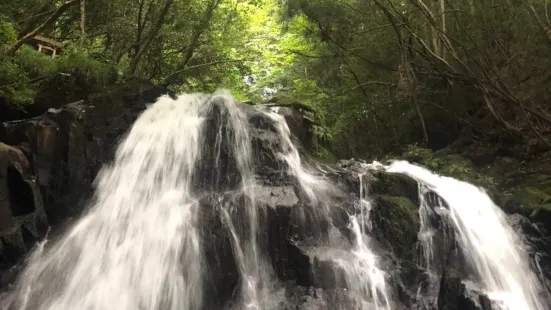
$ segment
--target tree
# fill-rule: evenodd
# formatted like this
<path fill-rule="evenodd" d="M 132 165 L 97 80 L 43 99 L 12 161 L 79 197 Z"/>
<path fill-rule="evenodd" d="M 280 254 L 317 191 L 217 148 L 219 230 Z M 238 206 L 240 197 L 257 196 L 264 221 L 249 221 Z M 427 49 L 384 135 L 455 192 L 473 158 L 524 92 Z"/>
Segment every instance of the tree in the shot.
<path fill-rule="evenodd" d="M 29 39 L 34 37 L 42 31 L 53 25 L 66 11 L 74 5 L 79 2 L 76 0 L 73 0 L 66 2 L 57 8 L 54 12 L 46 21 L 36 28 L 28 33 L 22 36 L 6 53 L 13 56 L 22 45 Z"/>

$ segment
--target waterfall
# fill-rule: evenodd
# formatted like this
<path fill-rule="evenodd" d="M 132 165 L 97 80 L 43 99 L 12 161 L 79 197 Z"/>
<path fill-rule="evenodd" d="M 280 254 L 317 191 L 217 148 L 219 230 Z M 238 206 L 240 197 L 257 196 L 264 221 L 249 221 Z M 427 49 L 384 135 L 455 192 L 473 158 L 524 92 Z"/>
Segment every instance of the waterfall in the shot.
<path fill-rule="evenodd" d="M 192 193 L 192 176 L 201 153 L 200 146 L 205 109 L 204 96 L 184 95 L 175 101 L 166 97 L 161 98 L 140 116 L 118 149 L 113 163 L 102 170 L 96 180 L 97 189 L 89 210 L 77 224 L 53 246 L 44 250 L 43 254 L 32 256 L 9 298 L 16 309 L 58 310 L 73 309 L 99 310 L 109 309 L 191 309 L 200 307 L 202 260 L 196 224 L 196 198 Z"/>
<path fill-rule="evenodd" d="M 230 310 L 284 310 L 295 309 L 376 310 L 435 309 L 450 254 L 459 252 L 461 280 L 468 288 L 481 292 L 492 301 L 492 310 L 545 310 L 547 305 L 539 295 L 544 291 L 530 267 L 529 259 L 518 237 L 506 221 L 506 217 L 484 192 L 471 184 L 436 175 L 418 166 L 399 161 L 387 166 L 355 162 L 357 166 L 326 166 L 302 156 L 284 117 L 270 109 L 240 104 L 225 90 L 211 94 L 183 94 L 174 99 L 162 97 L 146 108 L 120 143 L 112 163 L 105 165 L 95 179 L 95 192 L 84 214 L 58 239 L 40 242 L 29 256 L 16 281 L 0 298 L 0 308 L 14 310 L 102 310 L 106 309 L 129 310 L 223 309 Z M 372 186 L 376 180 L 368 169 L 383 169 L 387 175 L 404 174 L 413 186 L 413 194 L 395 193 Z M 392 204 L 393 197 L 405 202 L 403 207 Z M 421 248 L 419 255 L 415 255 L 416 240 Z M 460 287 L 454 293 L 463 294 Z"/>
<path fill-rule="evenodd" d="M 419 166 L 403 161 L 397 161 L 384 168 L 387 172 L 405 174 L 415 179 L 420 183 L 421 217 L 421 244 L 423 248 L 425 264 L 431 273 L 434 269 L 432 265 L 433 257 L 433 230 L 430 226 L 430 217 L 426 214 L 434 212 L 445 213 L 451 221 L 456 238 L 462 254 L 468 266 L 475 273 L 470 277 L 463 279 L 466 283 L 476 283 L 492 301 L 493 309 L 506 310 L 541 310 L 548 309 L 540 294 L 544 291 L 535 274 L 530 268 L 528 256 L 523 249 L 522 243 L 507 221 L 505 215 L 483 190 L 471 184 L 451 178 L 437 175 Z M 425 200 L 429 189 L 444 199 L 445 205 L 440 200 L 429 204 Z"/>
<path fill-rule="evenodd" d="M 221 92 L 211 96 L 196 94 L 181 95 L 176 101 L 166 97 L 161 98 L 141 115 L 117 150 L 114 163 L 104 168 L 97 177 L 97 189 L 88 213 L 58 242 L 43 252 L 37 252 L 30 259 L 13 292 L 8 295 L 5 301 L 18 309 L 169 309 L 200 309 L 202 299 L 202 251 L 197 228 L 197 178 L 205 177 L 196 175 L 204 155 L 205 134 L 204 121 L 214 108 L 226 123 L 220 126 L 215 145 L 215 167 L 219 161 L 221 142 L 231 144 L 241 178 L 241 189 L 254 198 L 254 178 L 251 166 L 251 155 L 246 116 L 238 108 L 229 94 Z M 255 207 L 246 205 L 250 235 L 242 240 L 235 238 L 237 258 L 244 283 L 242 287 L 242 302 L 250 308 L 258 308 L 257 286 L 267 283 L 266 271 L 262 265 L 255 236 L 257 231 Z M 220 173 L 216 173 L 215 182 L 219 183 Z M 235 236 L 234 224 L 229 223 Z M 222 128 L 227 134 L 222 136 Z"/>
<path fill-rule="evenodd" d="M 272 280 L 272 274 L 271 269 L 264 256 L 259 250 L 258 239 L 258 207 L 255 203 L 255 180 L 252 159 L 252 153 L 249 132 L 249 126 L 247 118 L 244 112 L 238 108 L 234 99 L 228 92 L 223 91 L 216 97 L 225 106 L 219 112 L 222 119 L 226 120 L 226 124 L 221 124 L 216 135 L 214 164 L 217 170 L 217 180 L 221 177 L 218 164 L 224 160 L 221 156 L 221 148 L 224 142 L 231 146 L 231 157 L 235 158 L 237 169 L 241 176 L 241 184 L 240 189 L 248 198 L 242 207 L 248 219 L 248 235 L 240 239 L 236 228 L 238 223 L 234 223 L 229 213 L 232 210 L 222 210 L 222 214 L 230 230 L 234 246 L 234 250 L 242 281 L 240 300 L 237 304 L 238 309 L 269 309 L 273 301 L 269 296 Z M 226 131 L 225 136 L 222 131 Z"/>
<path fill-rule="evenodd" d="M 338 242 L 329 242 L 329 249 L 315 249 L 321 254 L 338 265 L 342 271 L 345 285 L 353 294 L 356 309 L 383 310 L 388 310 L 392 309 L 384 271 L 379 268 L 378 257 L 370 250 L 367 232 L 364 227 L 370 227 L 369 215 L 370 207 L 362 173 L 358 175 L 360 189 L 359 198 L 354 214 L 349 214 L 349 227 L 352 234 L 353 246 L 345 251 L 335 251 L 334 249 L 339 247 Z M 291 141 L 289 129 L 283 117 L 275 113 L 267 113 L 276 123 L 276 127 L 283 143 L 283 151 L 279 155 L 287 163 L 289 173 L 297 178 L 300 185 L 314 207 L 315 218 L 322 219 L 330 219 L 330 209 L 332 204 L 331 193 L 337 191 L 335 185 L 323 178 L 310 173 L 301 162 L 298 150 Z"/>

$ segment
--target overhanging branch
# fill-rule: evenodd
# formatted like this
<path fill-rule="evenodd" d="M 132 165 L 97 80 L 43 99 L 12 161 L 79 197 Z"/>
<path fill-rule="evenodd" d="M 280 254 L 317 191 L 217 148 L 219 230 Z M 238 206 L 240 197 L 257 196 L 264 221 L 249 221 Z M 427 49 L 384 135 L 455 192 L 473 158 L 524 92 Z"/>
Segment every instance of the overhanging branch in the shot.
<path fill-rule="evenodd" d="M 234 60 L 236 59 L 232 60 L 221 60 L 205 63 L 192 66 L 184 68 L 180 70 L 178 70 L 168 75 L 161 79 L 163 82 L 168 80 L 174 76 L 182 73 L 187 71 L 203 67 L 215 65 L 225 63 L 236 63 L 248 61 L 252 60 L 250 59 L 240 59 Z"/>

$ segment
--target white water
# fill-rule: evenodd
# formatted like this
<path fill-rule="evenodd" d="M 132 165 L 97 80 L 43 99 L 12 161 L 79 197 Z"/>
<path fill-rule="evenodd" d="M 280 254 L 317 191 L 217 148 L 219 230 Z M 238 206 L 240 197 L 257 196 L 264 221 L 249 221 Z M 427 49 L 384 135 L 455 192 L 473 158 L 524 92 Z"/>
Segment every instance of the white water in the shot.
<path fill-rule="evenodd" d="M 318 204 L 320 198 L 325 198 L 320 195 L 326 196 L 324 194 L 332 189 L 332 187 L 328 182 L 309 173 L 302 165 L 298 149 L 295 146 L 291 140 L 291 135 L 290 130 L 283 116 L 276 113 L 266 113 L 266 115 L 273 119 L 277 130 L 281 138 L 281 142 L 283 150 L 279 155 L 288 165 L 288 172 L 297 178 L 302 188 L 310 200 L 313 205 Z"/>
<path fill-rule="evenodd" d="M 78 309 L 88 310 L 183 309 L 197 309 L 201 307 L 203 270 L 202 250 L 197 229 L 197 198 L 193 192 L 194 180 L 193 175 L 201 160 L 204 141 L 204 118 L 215 103 L 222 106 L 219 112 L 227 124 L 220 128 L 215 147 L 219 158 L 221 142 L 231 145 L 241 179 L 241 189 L 249 199 L 245 207 L 250 234 L 240 239 L 226 209 L 221 213 L 231 231 L 236 262 L 242 279 L 239 309 L 268 309 L 267 300 L 259 300 L 259 291 L 270 283 L 268 266 L 259 252 L 256 237 L 258 231 L 256 209 L 254 205 L 254 175 L 252 170 L 251 149 L 246 116 L 236 105 L 233 98 L 225 91 L 211 97 L 203 94 L 182 95 L 176 101 L 163 96 L 139 117 L 126 138 L 118 148 L 114 163 L 100 172 L 97 178 L 97 187 L 94 200 L 89 212 L 58 242 L 48 249 L 36 251 L 30 259 L 14 290 L 4 297 L 3 303 L 22 310 L 55 310 Z M 220 136 L 223 127 L 227 128 L 225 137 Z"/>
<path fill-rule="evenodd" d="M 477 280 L 490 298 L 500 310 L 547 310 L 539 294 L 544 290 L 529 265 L 529 258 L 523 249 L 521 241 L 507 222 L 504 214 L 492 201 L 484 191 L 471 184 L 448 177 L 439 176 L 423 168 L 404 161 L 397 161 L 384 168 L 389 172 L 405 174 L 413 178 L 439 195 L 445 200 L 450 209 L 449 216 L 453 223 L 457 240 L 468 263 L 477 273 Z M 431 254 L 430 249 L 425 249 L 425 260 L 430 269 Z M 431 247 L 432 242 L 428 241 L 423 245 Z"/>
<path fill-rule="evenodd" d="M 231 234 L 235 256 L 242 282 L 240 299 L 234 309 L 270 309 L 274 307 L 274 298 L 268 295 L 275 289 L 271 267 L 264 255 L 260 252 L 258 242 L 258 207 L 255 203 L 255 180 L 252 159 L 252 153 L 247 116 L 236 105 L 234 98 L 228 93 L 224 92 L 218 96 L 225 104 L 226 109 L 221 111 L 222 117 L 227 120 L 227 125 L 219 127 L 215 148 L 217 155 L 215 159 L 215 165 L 218 169 L 218 163 L 224 159 L 220 158 L 220 148 L 224 141 L 232 146 L 232 152 L 237 164 L 237 168 L 241 176 L 241 191 L 246 195 L 245 204 L 239 207 L 244 209 L 248 219 L 247 223 L 249 234 L 243 238 L 239 238 L 236 228 L 237 224 L 233 222 L 228 210 L 223 210 L 223 215 Z M 223 127 L 231 129 L 226 131 L 226 137 L 221 136 Z"/>
<path fill-rule="evenodd" d="M 386 274 L 383 270 L 379 269 L 379 259 L 371 250 L 369 246 L 370 238 L 368 234 L 372 228 L 372 224 L 370 218 L 370 213 L 372 209 L 371 201 L 369 201 L 367 183 L 363 174 L 358 174 L 359 179 L 360 189 L 358 206 L 359 210 L 356 215 L 351 217 L 351 226 L 354 238 L 354 247 L 352 252 L 357 258 L 354 262 L 355 270 L 349 274 L 358 278 L 357 282 L 361 284 L 360 291 L 362 291 L 364 296 L 369 296 L 369 300 L 371 301 L 371 305 L 362 309 L 383 309 L 390 310 L 392 304 L 390 300 L 386 280 Z"/>
<path fill-rule="evenodd" d="M 200 154 L 200 143 L 204 108 L 204 97 L 195 95 L 183 95 L 177 101 L 163 97 L 139 117 L 126 138 L 118 148 L 114 163 L 101 171 L 97 178 L 97 188 L 91 209 L 62 239 L 40 255 L 33 255 L 18 282 L 15 290 L 8 298 L 18 310 L 58 310 L 77 309 L 88 310 L 183 309 L 194 309 L 200 306 L 202 295 L 201 287 L 202 259 L 196 224 L 196 201 L 191 192 L 191 178 Z"/>
<path fill-rule="evenodd" d="M 339 251 L 329 251 L 325 254 L 338 265 L 344 273 L 346 285 L 352 293 L 355 300 L 357 309 L 368 310 L 391 310 L 391 304 L 384 271 L 379 268 L 378 257 L 370 250 L 368 233 L 363 227 L 370 227 L 369 213 L 371 209 L 364 183 L 363 176 L 359 174 L 360 182 L 360 197 L 357 208 L 357 215 L 351 215 L 349 224 L 354 242 L 349 253 L 341 255 Z M 331 208 L 331 193 L 339 192 L 335 186 L 326 180 L 312 174 L 302 165 L 298 150 L 291 141 L 289 128 L 282 115 L 274 113 L 268 113 L 275 123 L 282 140 L 283 152 L 279 154 L 287 163 L 289 173 L 297 178 L 302 188 L 319 213 L 319 217 L 329 217 L 329 208 Z"/>

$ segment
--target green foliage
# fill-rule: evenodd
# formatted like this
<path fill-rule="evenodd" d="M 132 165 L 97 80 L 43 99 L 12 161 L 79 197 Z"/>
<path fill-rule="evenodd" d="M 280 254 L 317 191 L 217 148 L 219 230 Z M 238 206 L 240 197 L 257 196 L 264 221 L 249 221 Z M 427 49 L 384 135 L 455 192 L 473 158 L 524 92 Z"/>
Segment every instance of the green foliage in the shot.
<path fill-rule="evenodd" d="M 32 102 L 32 97 L 34 93 L 31 89 L 27 87 L 28 81 L 28 77 L 25 73 L 13 60 L 6 56 L 4 54 L 5 49 L 16 41 L 17 37 L 17 33 L 12 23 L 5 19 L 5 17 L 0 11 L 0 97 L 8 98 L 8 100 L 18 104 L 26 104 Z"/>
<path fill-rule="evenodd" d="M 540 208 L 551 209 L 551 196 L 543 191 L 536 188 L 530 187 L 525 187 L 517 190 L 514 196 L 517 201 L 521 203 L 524 207 L 531 208 Z"/>
<path fill-rule="evenodd" d="M 431 150 L 414 145 L 409 145 L 401 156 L 401 158 L 418 163 L 440 174 L 452 177 L 472 183 L 482 187 L 490 188 L 495 185 L 493 178 L 478 172 L 473 166 L 471 161 L 458 155 L 450 154 L 446 154 L 442 152 L 438 154 L 433 153 Z"/>
<path fill-rule="evenodd" d="M 40 31 L 40 35 L 63 42 L 65 49 L 54 61 L 23 46 L 12 59 L 3 59 L 1 64 L 5 82 L 1 87 L 3 96 L 26 103 L 33 90 L 51 87 L 51 92 L 71 88 L 83 88 L 82 93 L 99 89 L 122 78 L 136 76 L 166 85 L 175 91 L 214 91 L 219 88 L 227 88 L 239 99 L 262 103 L 274 97 L 287 97 L 311 107 L 313 111 L 307 115 L 313 124 L 316 156 L 326 158 L 358 157 L 372 158 L 393 152 L 401 145 L 418 143 L 428 138 L 424 146 L 431 149 L 443 148 L 463 132 L 473 133 L 480 140 L 495 141 L 504 133 L 517 132 L 526 140 L 535 137 L 537 133 L 551 133 L 543 124 L 540 110 L 551 99 L 549 45 L 540 21 L 545 21 L 545 1 L 506 1 L 497 6 L 491 1 L 424 1 L 424 8 L 417 1 L 301 0 L 143 0 L 138 1 L 100 0 L 86 1 L 85 40 L 81 40 L 79 5 L 70 6 L 56 21 Z M 0 43 L 2 50 L 14 43 L 17 37 L 43 24 L 60 5 L 59 1 L 37 0 L 20 0 L 17 6 L 0 4 Z M 466 173 L 453 164 L 449 169 L 454 173 Z M 45 76 L 56 76 L 39 83 L 30 82 Z"/>
<path fill-rule="evenodd" d="M 27 87 L 28 81 L 29 80 L 26 74 L 14 63 L 4 58 L 0 60 L 0 97 L 6 98 L 13 103 L 18 104 L 26 104 L 31 103 L 34 95 L 34 91 Z"/>
<path fill-rule="evenodd" d="M 60 56 L 54 58 L 39 52 L 28 46 L 23 46 L 14 57 L 2 57 L 0 63 L 0 96 L 15 104 L 27 104 L 32 103 L 37 92 L 48 93 L 52 94 L 68 90 L 81 95 L 100 90 L 109 85 L 116 82 L 118 77 L 116 68 L 111 64 L 96 60 L 88 55 L 85 51 L 74 51 L 68 50 Z M 67 98 L 67 100 L 77 100 L 78 98 Z"/>
<path fill-rule="evenodd" d="M 17 33 L 12 23 L 2 19 L 2 17 L 0 14 L 0 46 L 4 45 L 5 46 L 12 44 L 17 40 Z"/>
<path fill-rule="evenodd" d="M 78 51 L 73 53 L 67 53 L 55 59 L 56 70 L 55 74 L 68 74 L 74 79 L 73 81 L 79 85 L 86 85 L 91 91 L 100 89 L 108 85 L 117 81 L 118 73 L 116 68 L 109 64 L 94 59 L 85 53 L 79 52 Z"/>
<path fill-rule="evenodd" d="M 56 59 L 43 53 L 41 53 L 29 46 L 23 46 L 14 57 L 13 60 L 26 75 L 31 79 L 33 79 L 53 74 L 56 70 Z"/>

